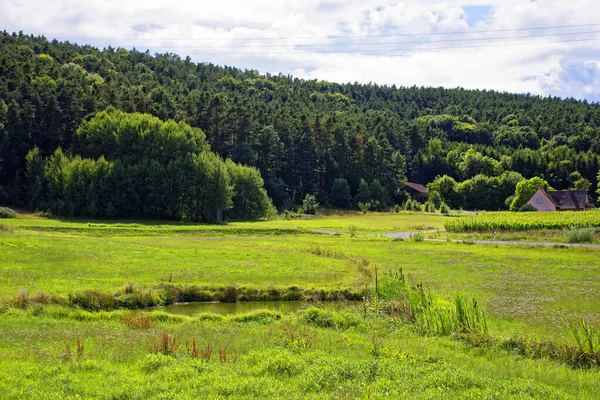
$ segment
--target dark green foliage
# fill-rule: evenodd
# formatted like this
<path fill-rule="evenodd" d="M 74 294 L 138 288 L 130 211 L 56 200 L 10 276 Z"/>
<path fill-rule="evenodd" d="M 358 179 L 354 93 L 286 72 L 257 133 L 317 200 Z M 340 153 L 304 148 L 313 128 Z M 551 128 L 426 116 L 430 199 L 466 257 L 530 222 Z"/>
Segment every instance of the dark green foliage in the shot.
<path fill-rule="evenodd" d="M 338 208 L 347 209 L 351 208 L 352 204 L 352 197 L 350 193 L 350 188 L 347 181 L 342 178 L 336 178 L 333 183 L 330 198 L 331 205 Z"/>
<path fill-rule="evenodd" d="M 142 186 L 159 197 L 174 170 L 169 168 L 173 153 L 200 154 L 210 148 L 222 158 L 258 168 L 265 181 L 265 188 L 278 208 L 291 208 L 301 203 L 307 193 L 314 194 L 323 202 L 329 202 L 335 178 L 345 178 L 352 193 L 358 194 L 361 179 L 371 183 L 377 178 L 389 198 L 372 200 L 377 210 L 391 205 L 390 194 L 397 203 L 406 200 L 398 195 L 404 180 L 426 184 L 445 174 L 460 182 L 479 175 L 492 176 L 514 170 L 526 178 L 541 176 L 554 188 L 565 189 L 584 177 L 597 191 L 600 145 L 600 106 L 594 103 L 485 91 L 418 87 L 402 88 L 375 85 L 338 84 L 279 75 L 273 76 L 205 63 L 196 64 L 170 53 L 157 55 L 108 47 L 104 50 L 5 32 L 0 34 L 0 188 L 1 203 L 27 206 L 39 194 L 26 174 L 26 154 L 36 146 L 42 159 L 51 156 L 60 146 L 68 157 L 79 154 L 84 159 L 98 160 L 102 156 L 120 172 L 121 189 Z M 147 208 L 141 199 L 149 199 L 145 192 L 118 206 L 112 200 L 105 215 L 119 214 L 124 206 L 127 213 L 177 215 L 177 207 L 157 211 L 167 200 L 155 199 Z M 144 116 L 115 126 L 116 113 L 102 114 L 103 121 L 88 121 L 89 116 L 110 106 L 125 112 L 150 114 L 167 123 L 161 124 Z M 460 198 L 453 199 L 438 190 L 449 206 L 469 208 Z M 150 171 L 165 179 L 145 178 L 144 185 L 139 182 Z M 191 211 L 184 218 L 208 218 Z M 112 138 L 101 136 L 103 130 L 111 130 Z M 355 199 L 354 204 L 371 202 L 366 199 Z M 209 218 L 219 219 L 216 209 Z M 191 161 L 179 161 L 178 168 Z M 133 168 L 117 166 L 118 161 Z M 173 139 L 162 143 L 166 135 Z M 193 211 L 193 203 L 184 206 Z"/>
<path fill-rule="evenodd" d="M 5 189 L 0 185 L 0 204 L 7 204 L 9 199 L 9 196 Z"/>
<path fill-rule="evenodd" d="M 226 213 L 229 219 L 257 219 L 275 215 L 276 211 L 264 187 L 264 183 L 259 171 L 256 168 L 244 166 L 227 160 L 226 164 L 233 188 L 233 197 L 232 195 L 233 208 Z"/>
<path fill-rule="evenodd" d="M 231 161 L 224 162 L 215 154 L 208 151 L 203 133 L 182 123 L 165 122 L 146 114 L 127 114 L 112 108 L 98 114 L 80 126 L 75 147 L 84 155 L 68 156 L 59 148 L 48 158 L 44 160 L 36 147 L 27 156 L 28 189 L 31 205 L 35 208 L 66 216 L 157 218 L 197 221 L 220 222 L 224 211 L 236 207 L 228 213 L 230 218 L 247 219 L 261 218 L 273 213 L 273 207 L 263 187 L 263 181 L 256 169 L 242 166 Z"/>
<path fill-rule="evenodd" d="M 483 175 L 478 175 L 459 184 L 458 189 L 458 193 L 462 200 L 461 203 L 464 208 L 468 209 L 497 211 L 506 209 L 506 198 L 514 194 L 517 184 L 523 180 L 523 177 L 518 173 L 510 171 L 494 177 L 490 177 Z"/>
<path fill-rule="evenodd" d="M 436 177 L 436 179 L 428 185 L 428 190 L 432 193 L 439 192 L 441 199 L 451 207 L 456 208 L 461 207 L 466 209 L 485 210 L 495 211 L 508 209 L 507 198 L 514 194 L 516 186 L 523 178 L 518 172 L 509 171 L 496 176 L 477 175 L 472 178 L 459 183 L 449 176 Z M 441 205 L 436 202 L 437 208 Z"/>
<path fill-rule="evenodd" d="M 464 155 L 463 160 L 458 167 L 461 174 L 464 179 L 468 179 L 478 175 L 483 175 L 490 176 L 494 175 L 496 161 L 489 157 L 485 156 L 471 148 Z"/>
<path fill-rule="evenodd" d="M 443 201 L 447 203 L 451 207 L 457 208 L 462 205 L 458 191 L 458 184 L 455 179 L 447 175 L 439 176 L 427 186 L 429 192 L 435 192 L 439 193 Z"/>
<path fill-rule="evenodd" d="M 361 179 L 358 188 L 355 198 L 355 203 L 357 204 L 362 203 L 367 204 L 371 202 L 372 200 L 370 188 L 367 182 L 363 179 Z"/>
<path fill-rule="evenodd" d="M 434 212 L 438 210 L 442 204 L 443 200 L 439 192 L 435 191 L 429 191 L 429 195 L 428 199 L 426 203 L 426 206 L 430 212 Z"/>
<path fill-rule="evenodd" d="M 372 199 L 371 206 L 374 210 L 378 211 L 382 211 L 386 209 L 391 201 L 386 188 L 382 185 L 378 179 L 374 179 L 370 186 L 370 191 Z"/>

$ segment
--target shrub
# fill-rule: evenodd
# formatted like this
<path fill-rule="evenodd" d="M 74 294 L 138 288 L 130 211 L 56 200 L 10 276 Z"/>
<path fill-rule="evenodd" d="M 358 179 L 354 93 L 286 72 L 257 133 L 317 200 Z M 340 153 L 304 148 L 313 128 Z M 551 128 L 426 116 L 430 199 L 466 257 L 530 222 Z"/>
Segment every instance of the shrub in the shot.
<path fill-rule="evenodd" d="M 253 322 L 268 323 L 277 320 L 281 319 L 281 314 L 277 312 L 269 310 L 257 310 L 248 313 L 238 314 L 234 315 L 230 317 L 230 321 L 241 322 Z"/>
<path fill-rule="evenodd" d="M 412 200 L 410 208 L 413 211 L 422 211 L 421 205 L 418 201 L 414 200 Z"/>
<path fill-rule="evenodd" d="M 13 210 L 7 207 L 0 206 L 0 218 L 16 218 L 17 216 L 16 212 Z"/>
<path fill-rule="evenodd" d="M 360 202 L 356 205 L 358 205 L 358 207 L 363 214 L 366 214 L 371 208 L 371 202 L 365 202 L 367 203 Z"/>
<path fill-rule="evenodd" d="M 520 212 L 537 212 L 538 210 L 533 206 L 531 204 L 525 203 L 517 210 Z"/>
<path fill-rule="evenodd" d="M 450 213 L 450 209 L 448 205 L 444 202 L 442 202 L 439 209 L 439 212 L 443 214 L 448 214 Z"/>
<path fill-rule="evenodd" d="M 316 201 L 316 197 L 315 196 L 310 194 L 306 194 L 305 199 L 304 197 L 303 203 L 299 210 L 299 212 L 305 214 L 316 215 L 318 211 L 319 207 L 319 203 Z"/>
<path fill-rule="evenodd" d="M 351 238 L 356 236 L 358 231 L 358 229 L 355 225 L 351 225 L 349 226 L 348 227 L 348 231 L 349 235 Z"/>
<path fill-rule="evenodd" d="M 425 210 L 430 213 L 434 213 L 436 212 L 436 208 L 435 204 L 431 202 L 427 202 L 425 205 Z"/>
<path fill-rule="evenodd" d="M 115 299 L 111 295 L 98 292 L 94 291 L 85 291 L 80 293 L 70 294 L 69 297 L 69 301 L 72 306 L 81 307 L 82 309 L 94 311 L 105 310 L 111 310 L 116 307 L 116 303 Z"/>
<path fill-rule="evenodd" d="M 50 304 L 52 301 L 52 297 L 49 293 L 41 291 L 37 291 L 33 297 L 31 301 L 42 304 Z"/>
<path fill-rule="evenodd" d="M 238 298 L 238 292 L 237 287 L 232 285 L 224 288 L 222 293 L 219 299 L 219 301 L 226 303 L 233 303 L 237 302 Z"/>
<path fill-rule="evenodd" d="M 410 233 L 410 240 L 416 242 L 423 242 L 425 239 L 425 233 L 421 231 L 421 232 Z"/>
<path fill-rule="evenodd" d="M 360 320 L 356 314 L 350 313 L 341 313 L 328 311 L 315 307 L 311 307 L 302 313 L 302 318 L 306 324 L 316 327 L 338 329 L 343 330 L 360 324 Z"/>
<path fill-rule="evenodd" d="M 27 289 L 19 289 L 18 291 L 18 295 L 14 303 L 15 307 L 20 308 L 24 308 L 28 305 L 30 300 L 29 295 L 29 291 L 25 290 Z"/>
<path fill-rule="evenodd" d="M 587 227 L 572 227 L 564 230 L 565 241 L 569 243 L 589 243 L 593 242 L 595 233 L 595 228 Z"/>

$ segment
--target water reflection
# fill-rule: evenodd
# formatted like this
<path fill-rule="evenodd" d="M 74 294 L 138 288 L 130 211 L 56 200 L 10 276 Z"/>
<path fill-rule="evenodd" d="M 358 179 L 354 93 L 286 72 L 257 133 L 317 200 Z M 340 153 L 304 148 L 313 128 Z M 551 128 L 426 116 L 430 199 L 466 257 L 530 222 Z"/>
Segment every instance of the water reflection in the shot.
<path fill-rule="evenodd" d="M 292 313 L 302 308 L 305 303 L 294 301 L 253 301 L 249 302 L 225 303 L 213 302 L 191 303 L 174 304 L 158 308 L 159 310 L 174 314 L 191 316 L 205 312 L 216 313 L 226 315 L 249 312 L 261 309 L 271 310 L 283 313 Z"/>

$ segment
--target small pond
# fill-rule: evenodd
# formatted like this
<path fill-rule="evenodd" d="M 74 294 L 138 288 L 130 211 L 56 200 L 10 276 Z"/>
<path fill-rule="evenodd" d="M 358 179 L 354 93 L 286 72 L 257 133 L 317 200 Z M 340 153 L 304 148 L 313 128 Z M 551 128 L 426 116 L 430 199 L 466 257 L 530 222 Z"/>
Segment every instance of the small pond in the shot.
<path fill-rule="evenodd" d="M 298 311 L 304 303 L 297 301 L 250 301 L 248 302 L 227 303 L 215 302 L 187 303 L 174 304 L 156 308 L 159 310 L 174 314 L 186 315 L 191 316 L 205 312 L 223 314 L 225 315 L 250 312 L 261 309 L 271 310 L 283 313 L 289 313 Z"/>

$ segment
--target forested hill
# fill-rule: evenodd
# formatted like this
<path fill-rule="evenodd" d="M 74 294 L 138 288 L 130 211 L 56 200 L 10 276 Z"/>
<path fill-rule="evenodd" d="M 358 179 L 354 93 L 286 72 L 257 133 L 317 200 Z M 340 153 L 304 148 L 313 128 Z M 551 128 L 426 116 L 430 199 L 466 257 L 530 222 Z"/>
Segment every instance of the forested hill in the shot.
<path fill-rule="evenodd" d="M 354 200 L 345 194 L 343 178 L 348 183 L 351 197 L 355 195 L 363 178 L 372 187 L 383 188 L 382 202 L 402 201 L 402 181 L 407 180 L 426 184 L 439 175 L 448 175 L 479 192 L 494 179 L 501 187 L 505 176 L 511 183 L 498 193 L 493 206 L 469 194 L 455 200 L 455 207 L 502 208 L 505 198 L 514 193 L 514 183 L 524 177 L 541 176 L 557 189 L 590 183 L 596 190 L 600 148 L 600 105 L 580 101 L 474 90 L 412 87 L 400 88 L 370 84 L 339 84 L 282 76 L 262 75 L 256 72 L 193 62 L 173 54 L 152 55 L 148 53 L 114 48 L 100 49 L 5 32 L 0 35 L 0 193 L 0 203 L 27 204 L 26 153 L 38 146 L 40 155 L 49 156 L 59 147 L 69 153 L 79 123 L 110 106 L 128 112 L 148 113 L 165 120 L 173 119 L 202 129 L 213 152 L 239 163 L 257 167 L 263 176 L 268 193 L 278 207 L 300 202 L 306 193 L 314 193 L 320 203 L 349 208 Z"/>

